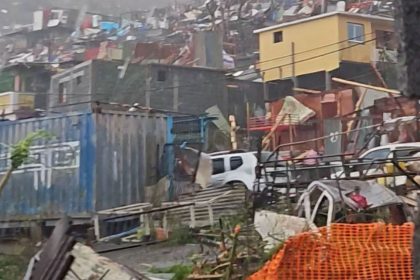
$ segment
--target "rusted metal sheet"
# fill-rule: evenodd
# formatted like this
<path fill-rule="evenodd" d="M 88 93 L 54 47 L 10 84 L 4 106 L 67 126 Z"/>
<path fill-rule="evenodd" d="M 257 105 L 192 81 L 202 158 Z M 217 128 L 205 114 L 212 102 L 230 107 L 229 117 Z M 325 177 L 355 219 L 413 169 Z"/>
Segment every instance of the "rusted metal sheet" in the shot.
<path fill-rule="evenodd" d="M 49 117 L 0 123 L 0 176 L 5 172 L 10 164 L 10 147 L 31 132 L 45 130 L 53 136 L 52 140 L 35 142 L 31 150 L 30 160 L 12 174 L 11 178 L 0 197 L 0 221 L 18 221 L 37 218 L 48 219 L 58 218 L 64 213 L 74 217 L 90 217 L 94 211 L 144 201 L 144 187 L 157 182 L 157 171 L 159 154 L 166 141 L 166 116 L 156 114 L 102 112 L 104 113 L 72 113 Z"/>
<path fill-rule="evenodd" d="M 179 47 L 178 47 L 174 45 L 157 43 L 158 42 L 154 42 L 152 43 L 137 43 L 134 56 L 136 58 L 150 60 L 148 59 L 159 60 L 164 60 L 172 56 L 176 56 L 177 55 L 179 51 Z"/>
<path fill-rule="evenodd" d="M 374 106 L 372 112 L 372 113 L 376 114 L 391 113 L 397 113 L 403 115 L 416 115 L 416 100 L 403 96 L 402 96 L 395 99 L 387 98 L 379 99 L 374 101 Z M 402 110 L 399 108 L 401 107 L 397 105 L 401 105 Z"/>

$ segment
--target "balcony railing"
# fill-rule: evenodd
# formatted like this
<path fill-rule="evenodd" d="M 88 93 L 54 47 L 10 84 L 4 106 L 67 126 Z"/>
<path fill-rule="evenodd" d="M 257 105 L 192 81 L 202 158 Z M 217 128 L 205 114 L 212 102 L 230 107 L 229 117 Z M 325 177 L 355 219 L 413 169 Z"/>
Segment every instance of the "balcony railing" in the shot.
<path fill-rule="evenodd" d="M 251 131 L 267 131 L 272 129 L 272 127 L 276 125 L 276 117 L 267 118 L 263 116 L 264 117 L 252 117 L 248 119 L 248 129 Z M 277 124 L 276 130 L 284 130 L 288 128 L 288 125 L 283 124 L 279 124 L 278 126 Z"/>

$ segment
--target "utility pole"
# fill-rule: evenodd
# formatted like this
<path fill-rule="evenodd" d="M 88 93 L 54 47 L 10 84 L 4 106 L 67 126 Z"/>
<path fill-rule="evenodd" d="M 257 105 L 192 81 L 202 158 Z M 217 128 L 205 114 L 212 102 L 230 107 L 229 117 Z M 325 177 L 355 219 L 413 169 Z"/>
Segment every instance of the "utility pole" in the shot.
<path fill-rule="evenodd" d="M 399 42 L 399 63 L 398 79 L 400 83 L 400 89 L 403 93 L 405 95 L 414 99 L 418 102 L 420 98 L 420 31 L 418 27 L 420 24 L 420 1 L 416 0 L 395 0 L 396 10 L 396 34 L 400 35 Z M 415 219 L 415 226 L 412 255 L 413 259 L 414 279 L 420 280 L 420 212 L 419 210 Z M 420 206 L 420 200 L 418 196 L 418 206 Z"/>
<path fill-rule="evenodd" d="M 145 103 L 146 107 L 151 107 L 151 101 L 150 103 L 151 95 L 151 89 L 152 75 L 151 66 L 149 65 L 146 72 L 147 73 L 146 78 L 145 96 Z"/>
<path fill-rule="evenodd" d="M 296 76 L 296 71 L 295 54 L 295 44 L 293 41 L 291 44 L 291 52 L 292 68 L 292 77 L 294 85 L 294 87 L 298 87 L 298 84 Z"/>
<path fill-rule="evenodd" d="M 175 71 L 174 70 L 173 87 L 173 110 L 176 112 L 178 112 L 179 108 L 179 77 L 177 72 Z"/>

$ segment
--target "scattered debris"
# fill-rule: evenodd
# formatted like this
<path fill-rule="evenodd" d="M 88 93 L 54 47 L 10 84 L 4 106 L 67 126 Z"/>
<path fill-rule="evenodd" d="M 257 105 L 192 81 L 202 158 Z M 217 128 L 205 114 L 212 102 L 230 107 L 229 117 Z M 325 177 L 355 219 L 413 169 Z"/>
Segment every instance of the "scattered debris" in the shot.
<path fill-rule="evenodd" d="M 58 221 L 58 222 L 51 236 L 45 244 L 40 252 L 34 256 L 29 265 L 24 280 L 35 279 L 66 279 L 70 280 L 87 279 L 128 279 L 149 280 L 149 278 L 131 270 L 95 253 L 92 249 L 80 243 L 76 243 L 74 235 L 72 236 L 70 220 L 66 217 Z"/>
<path fill-rule="evenodd" d="M 254 221 L 254 225 L 256 230 L 261 236 L 263 241 L 266 242 L 265 250 L 269 251 L 274 248 L 281 244 L 290 237 L 305 231 L 309 228 L 305 219 L 294 216 L 280 214 L 270 211 L 264 210 L 256 211 Z"/>
<path fill-rule="evenodd" d="M 305 217 L 308 223 L 313 223 L 318 226 L 328 226 L 334 223 L 341 222 L 354 223 L 373 222 L 377 220 L 385 220 L 395 224 L 401 224 L 407 221 L 403 200 L 391 190 L 377 183 L 357 180 L 322 180 L 311 183 L 300 197 L 296 207 L 297 215 L 301 217 Z"/>

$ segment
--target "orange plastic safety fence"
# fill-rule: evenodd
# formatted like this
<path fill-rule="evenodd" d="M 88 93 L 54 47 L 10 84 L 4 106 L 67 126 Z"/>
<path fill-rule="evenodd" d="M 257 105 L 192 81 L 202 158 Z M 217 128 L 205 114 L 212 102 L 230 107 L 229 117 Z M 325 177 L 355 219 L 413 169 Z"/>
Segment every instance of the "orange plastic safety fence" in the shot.
<path fill-rule="evenodd" d="M 248 278 L 248 280 L 276 280 L 280 279 L 289 280 L 297 279 L 304 280 L 338 280 L 345 279 L 358 280 L 413 279 L 412 262 L 412 242 L 414 226 L 411 222 L 400 226 L 394 225 L 386 225 L 382 223 L 374 223 L 372 224 L 334 224 L 329 227 L 320 228 L 319 233 L 307 232 L 294 236 L 288 240 L 280 251 L 257 272 Z"/>

